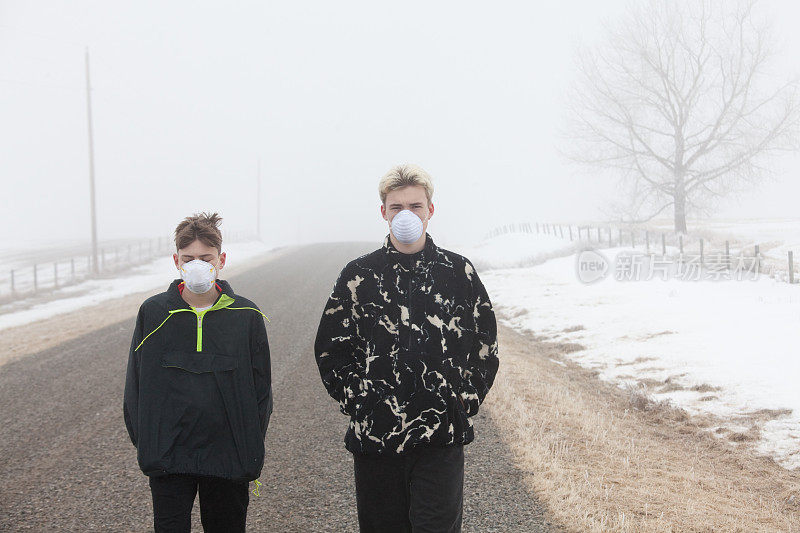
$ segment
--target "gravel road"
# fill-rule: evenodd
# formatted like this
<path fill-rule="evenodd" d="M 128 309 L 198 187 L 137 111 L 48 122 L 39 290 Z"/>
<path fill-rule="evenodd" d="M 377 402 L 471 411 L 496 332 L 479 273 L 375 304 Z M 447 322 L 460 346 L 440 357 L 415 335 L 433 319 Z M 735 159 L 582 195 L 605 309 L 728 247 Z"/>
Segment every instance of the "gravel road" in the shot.
<path fill-rule="evenodd" d="M 122 400 L 128 349 L 135 317 L 0 366 L 0 531 L 152 531 L 152 503 L 147 479 L 140 471 L 123 422 Z M 254 300 L 271 319 L 267 326 L 270 340 L 275 406 L 266 440 L 267 455 L 261 478 L 260 496 L 250 495 L 248 530 L 262 532 L 357 532 L 351 455 L 344 449 L 343 438 L 348 421 L 322 387 L 314 360 L 313 342 L 319 317 L 338 272 L 347 261 L 380 246 L 373 243 L 327 243 L 299 248 L 257 268 L 228 279 L 234 290 Z M 545 518 L 545 509 L 525 487 L 485 408 L 475 418 L 476 440 L 466 447 L 464 531 L 538 532 L 559 530 Z M 197 500 L 193 512 L 193 531 L 202 531 Z"/>

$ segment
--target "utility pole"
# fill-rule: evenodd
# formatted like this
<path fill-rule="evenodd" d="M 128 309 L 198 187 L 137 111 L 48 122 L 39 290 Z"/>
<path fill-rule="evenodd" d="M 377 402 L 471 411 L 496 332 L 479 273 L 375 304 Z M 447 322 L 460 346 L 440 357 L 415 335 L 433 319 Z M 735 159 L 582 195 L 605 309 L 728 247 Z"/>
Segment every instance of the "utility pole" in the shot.
<path fill-rule="evenodd" d="M 258 158 L 257 167 L 257 193 L 256 197 L 257 207 L 257 237 L 260 242 L 262 241 L 261 226 L 261 181 L 260 162 L 260 158 Z"/>
<path fill-rule="evenodd" d="M 90 74 L 88 46 L 85 50 L 86 76 L 87 110 L 88 128 L 89 167 L 90 189 L 91 228 L 92 250 L 92 272 L 95 276 L 99 274 L 97 241 L 96 214 L 95 189 L 94 164 L 93 143 L 92 115 Z"/>

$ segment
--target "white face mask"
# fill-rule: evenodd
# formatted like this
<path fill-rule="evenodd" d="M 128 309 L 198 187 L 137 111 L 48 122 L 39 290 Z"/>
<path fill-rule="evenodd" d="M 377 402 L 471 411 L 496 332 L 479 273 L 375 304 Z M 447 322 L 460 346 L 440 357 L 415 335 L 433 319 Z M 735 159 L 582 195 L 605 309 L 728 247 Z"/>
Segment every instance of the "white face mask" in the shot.
<path fill-rule="evenodd" d="M 406 244 L 410 244 L 416 242 L 422 236 L 423 228 L 423 223 L 421 219 L 410 210 L 404 209 L 395 215 L 390 222 L 390 229 L 399 242 Z"/>
<path fill-rule="evenodd" d="M 208 262 L 197 259 L 184 263 L 180 268 L 181 277 L 184 281 L 186 287 L 192 292 L 198 294 L 203 294 L 209 291 L 213 285 L 215 281 L 217 273 L 215 266 Z"/>

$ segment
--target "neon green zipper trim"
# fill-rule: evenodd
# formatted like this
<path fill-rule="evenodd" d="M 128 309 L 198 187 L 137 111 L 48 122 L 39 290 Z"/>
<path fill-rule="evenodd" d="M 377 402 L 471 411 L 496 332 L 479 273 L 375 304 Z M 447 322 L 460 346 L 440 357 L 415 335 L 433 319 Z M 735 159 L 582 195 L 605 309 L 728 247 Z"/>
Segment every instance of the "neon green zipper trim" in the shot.
<path fill-rule="evenodd" d="M 158 330 L 174 313 L 183 312 L 193 312 L 197 317 L 197 330 L 196 351 L 198 352 L 202 351 L 202 323 L 204 314 L 211 311 L 226 308 L 232 304 L 235 300 L 223 292 L 220 297 L 211 308 L 199 312 L 192 308 L 182 308 L 168 311 L 168 315 L 161 324 L 146 336 L 135 349 L 138 350 L 147 338 Z"/>
<path fill-rule="evenodd" d="M 268 321 L 266 322 L 270 322 L 269 318 L 264 313 L 257 309 L 252 307 L 239 307 L 235 308 L 231 307 L 226 307 L 226 309 L 233 310 L 246 310 L 244 309 L 253 310 L 258 312 Z"/>
<path fill-rule="evenodd" d="M 146 336 L 142 340 L 136 348 L 137 351 L 147 338 L 157 331 L 174 313 L 183 312 L 193 312 L 197 317 L 197 325 L 196 352 L 202 352 L 202 324 L 205 313 L 221 309 L 240 310 L 253 310 L 259 312 L 269 323 L 269 319 L 264 313 L 257 309 L 252 307 L 238 307 L 234 308 L 230 306 L 235 300 L 223 292 L 218 301 L 210 308 L 199 312 L 192 308 L 183 308 L 168 311 L 168 316 L 152 331 Z"/>
<path fill-rule="evenodd" d="M 170 312 L 166 318 L 162 321 L 162 323 L 142 339 L 142 340 L 139 344 L 134 351 L 138 351 L 138 350 L 145 341 L 150 336 L 154 333 L 172 316 L 172 312 Z"/>

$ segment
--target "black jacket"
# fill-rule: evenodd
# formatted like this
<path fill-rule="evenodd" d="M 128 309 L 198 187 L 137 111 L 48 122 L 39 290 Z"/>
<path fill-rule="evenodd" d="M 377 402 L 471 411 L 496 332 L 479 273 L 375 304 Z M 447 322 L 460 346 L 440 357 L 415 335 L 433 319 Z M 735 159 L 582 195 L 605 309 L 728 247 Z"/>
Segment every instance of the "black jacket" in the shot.
<path fill-rule="evenodd" d="M 272 409 L 271 373 L 268 340 L 262 313 L 252 301 L 235 294 L 226 280 L 216 280 L 222 292 L 212 308 L 197 313 L 182 298 L 179 291 L 180 279 L 175 279 L 165 292 L 149 297 L 140 307 L 130 348 L 124 396 L 124 418 L 131 440 L 136 447 L 139 466 L 147 476 L 183 473 L 251 481 L 259 477 L 264 461 L 264 440 Z"/>
<path fill-rule="evenodd" d="M 315 343 L 315 355 L 322 380 L 329 394 L 340 403 L 340 411 L 352 417 L 344 441 L 347 449 L 355 453 L 385 455 L 406 453 L 416 446 L 466 444 L 475 439 L 471 417 L 476 414 L 494 380 L 498 367 L 496 323 L 490 300 L 471 262 L 464 257 L 435 245 L 427 233 L 425 248 L 414 254 L 403 254 L 396 249 L 387 234 L 383 247 L 349 262 L 340 273 L 321 317 Z"/>

